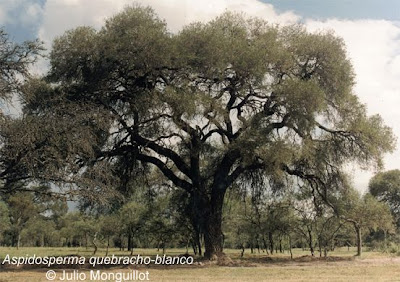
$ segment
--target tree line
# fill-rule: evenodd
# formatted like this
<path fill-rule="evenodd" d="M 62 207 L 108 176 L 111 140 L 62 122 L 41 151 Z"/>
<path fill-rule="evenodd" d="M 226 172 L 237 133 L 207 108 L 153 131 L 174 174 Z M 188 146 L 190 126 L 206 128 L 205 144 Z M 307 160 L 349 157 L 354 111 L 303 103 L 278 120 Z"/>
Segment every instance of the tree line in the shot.
<path fill-rule="evenodd" d="M 357 255 L 361 255 L 364 240 L 370 248 L 383 251 L 397 252 L 397 248 L 393 248 L 398 242 L 396 219 L 399 213 L 385 200 L 378 201 L 377 194 L 387 194 L 389 187 L 394 191 L 393 186 L 397 184 L 397 191 L 400 191 L 400 170 L 377 174 L 370 182 L 369 188 L 370 192 L 362 196 L 359 192 L 349 186 L 346 192 L 331 200 L 333 207 L 323 202 L 315 203 L 310 190 L 300 189 L 292 189 L 275 191 L 268 187 L 258 190 L 237 186 L 232 189 L 225 200 L 222 220 L 223 247 L 239 249 L 242 257 L 248 248 L 253 253 L 270 254 L 288 252 L 292 256 L 292 248 L 301 248 L 309 251 L 311 255 L 327 256 L 338 247 L 357 246 Z M 182 191 L 153 185 L 149 186 L 136 187 L 130 198 L 111 209 L 97 206 L 90 206 L 82 200 L 77 209 L 69 212 L 65 199 L 43 194 L 50 187 L 37 187 L 33 189 L 38 192 L 18 192 L 0 202 L 0 245 L 18 247 L 84 247 L 96 254 L 99 248 L 105 249 L 105 255 L 109 254 L 109 247 L 133 253 L 135 248 L 156 248 L 164 253 L 167 248 L 185 248 L 186 252 L 201 256 L 204 249 L 204 241 L 201 226 L 196 220 L 195 211 L 188 201 L 182 208 Z"/>

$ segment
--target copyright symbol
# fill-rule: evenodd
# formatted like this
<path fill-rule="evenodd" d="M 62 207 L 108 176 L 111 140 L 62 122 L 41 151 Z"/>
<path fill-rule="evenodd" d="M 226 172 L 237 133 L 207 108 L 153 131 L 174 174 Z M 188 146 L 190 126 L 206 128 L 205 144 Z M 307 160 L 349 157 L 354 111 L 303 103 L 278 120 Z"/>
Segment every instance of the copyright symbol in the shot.
<path fill-rule="evenodd" d="M 56 276 L 56 272 L 52 270 L 50 270 L 46 272 L 46 276 L 47 280 L 55 280 Z"/>

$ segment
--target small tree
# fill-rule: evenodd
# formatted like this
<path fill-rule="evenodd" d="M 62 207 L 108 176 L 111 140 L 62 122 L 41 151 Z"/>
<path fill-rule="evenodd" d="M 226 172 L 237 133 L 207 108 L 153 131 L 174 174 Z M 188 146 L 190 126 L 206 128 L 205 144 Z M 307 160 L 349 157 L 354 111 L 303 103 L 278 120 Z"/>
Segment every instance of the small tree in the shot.
<path fill-rule="evenodd" d="M 19 192 L 9 197 L 7 201 L 9 208 L 11 225 L 11 229 L 13 233 L 14 237 L 14 243 L 18 250 L 20 246 L 21 238 L 21 232 L 25 227 L 29 220 L 39 216 L 39 208 L 34 202 L 33 195 L 29 193 L 23 192 Z"/>
<path fill-rule="evenodd" d="M 151 234 L 154 239 L 157 243 L 158 248 L 161 246 L 164 254 L 167 244 L 171 242 L 175 234 L 178 230 L 176 222 L 177 216 L 170 202 L 170 197 L 165 196 L 161 196 L 156 198 L 149 209 L 148 216 L 147 228 L 146 229 L 149 234 Z"/>
<path fill-rule="evenodd" d="M 110 243 L 110 239 L 118 234 L 119 234 L 120 230 L 122 229 L 118 213 L 107 215 L 106 215 L 99 218 L 100 226 L 100 234 L 105 238 L 106 242 L 106 251 L 105 256 L 107 256 L 109 251 Z"/>
<path fill-rule="evenodd" d="M 0 241 L 1 243 L 3 239 L 3 235 L 6 230 L 9 230 L 10 226 L 10 219 L 9 210 L 5 202 L 1 201 L 0 202 Z"/>
<path fill-rule="evenodd" d="M 138 202 L 134 201 L 130 201 L 123 206 L 120 211 L 120 221 L 125 231 L 128 241 L 128 251 L 131 251 L 131 255 L 133 254 L 134 244 L 134 240 L 138 240 L 147 226 L 147 221 L 149 218 L 149 212 L 145 204 Z"/>
<path fill-rule="evenodd" d="M 344 192 L 340 200 L 337 211 L 339 212 L 340 217 L 353 225 L 356 234 L 357 250 L 357 256 L 362 256 L 362 242 L 363 232 L 370 229 L 376 230 L 381 229 L 387 232 L 393 231 L 393 218 L 390 212 L 389 206 L 377 200 L 370 194 L 366 194 L 361 197 L 359 192 L 354 189 L 349 188 L 348 190 Z"/>
<path fill-rule="evenodd" d="M 37 216 L 37 217 L 29 219 L 21 233 L 21 237 L 23 242 L 27 242 L 27 245 L 32 246 L 42 247 L 54 245 L 60 243 L 55 240 L 59 239 L 56 230 L 54 222 L 41 216 Z"/>

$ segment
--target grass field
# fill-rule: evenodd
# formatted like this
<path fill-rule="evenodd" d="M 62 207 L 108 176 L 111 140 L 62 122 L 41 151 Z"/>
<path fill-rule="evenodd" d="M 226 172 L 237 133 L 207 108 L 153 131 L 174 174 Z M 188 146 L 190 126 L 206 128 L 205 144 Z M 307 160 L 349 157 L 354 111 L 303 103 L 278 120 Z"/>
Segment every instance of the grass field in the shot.
<path fill-rule="evenodd" d="M 234 266 L 227 267 L 208 263 L 196 264 L 192 266 L 140 267 L 138 271 L 143 272 L 148 271 L 150 281 L 271 281 L 400 281 L 400 258 L 379 252 L 364 252 L 363 258 L 354 258 L 355 249 L 342 248 L 330 253 L 328 259 L 310 258 L 309 253 L 298 249 L 294 250 L 294 260 L 290 260 L 289 253 L 268 256 L 263 253 L 250 254 L 250 250 L 246 250 L 245 257 L 240 259 L 238 250 L 226 250 L 226 253 L 234 260 Z M 11 248 L 0 248 L 0 258 L 4 258 L 8 254 L 12 256 L 21 256 L 37 254 L 35 256 L 63 256 L 73 254 L 90 257 L 93 251 L 82 248 L 22 248 L 18 250 Z M 12 269 L 1 267 L 0 272 L 0 282 L 11 281 L 33 282 L 40 281 L 47 281 L 45 274 L 48 269 Z M 145 256 L 154 256 L 158 252 L 153 249 L 138 249 L 133 253 Z M 115 268 L 102 269 L 103 272 L 129 272 L 129 268 L 113 267 Z M 167 255 L 176 255 L 184 253 L 184 249 L 167 250 Z M 113 249 L 110 254 L 128 256 L 128 252 L 123 252 Z M 90 277 L 89 269 L 79 269 L 78 272 Z M 62 275 L 63 269 L 56 269 L 57 275 L 56 282 Z M 96 256 L 104 256 L 104 250 L 100 250 Z M 72 273 L 74 269 L 67 269 L 66 273 Z M 114 280 L 102 280 L 106 281 L 116 281 Z"/>

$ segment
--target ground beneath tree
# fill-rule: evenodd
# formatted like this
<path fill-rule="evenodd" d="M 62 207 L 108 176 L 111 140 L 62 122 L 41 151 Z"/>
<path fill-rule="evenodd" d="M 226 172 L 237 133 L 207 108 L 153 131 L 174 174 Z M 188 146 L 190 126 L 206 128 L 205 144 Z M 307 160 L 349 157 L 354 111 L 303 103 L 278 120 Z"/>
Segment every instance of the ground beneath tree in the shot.
<path fill-rule="evenodd" d="M 148 270 L 150 281 L 186 281 L 195 282 L 216 281 L 227 282 L 235 281 L 239 282 L 262 281 L 382 281 L 400 281 L 400 257 L 385 257 L 360 259 L 352 257 L 333 257 L 323 258 L 307 256 L 298 257 L 293 260 L 265 256 L 258 259 L 233 259 L 234 265 L 228 266 L 221 266 L 216 262 L 199 262 L 189 267 L 176 266 L 170 267 L 138 267 L 134 269 L 144 272 Z M 6 269 L 2 268 L 0 272 L 0 282 L 36 282 L 47 281 L 45 275 L 48 269 L 39 268 L 37 269 Z M 132 268 L 122 267 L 124 268 L 115 267 L 101 270 L 108 272 L 129 272 Z M 58 276 L 62 275 L 63 269 L 55 269 Z M 89 269 L 79 269 L 79 272 L 89 273 Z M 64 271 L 70 273 L 75 270 L 68 269 Z"/>

